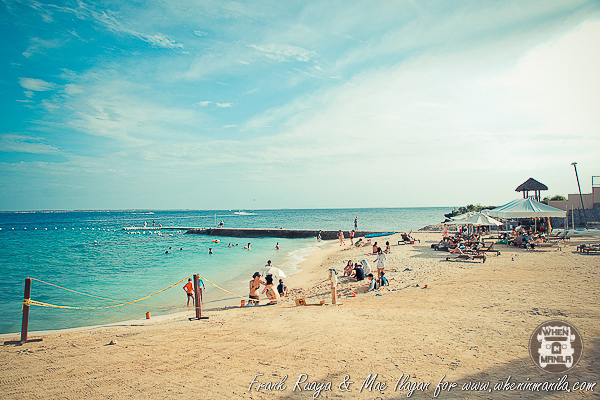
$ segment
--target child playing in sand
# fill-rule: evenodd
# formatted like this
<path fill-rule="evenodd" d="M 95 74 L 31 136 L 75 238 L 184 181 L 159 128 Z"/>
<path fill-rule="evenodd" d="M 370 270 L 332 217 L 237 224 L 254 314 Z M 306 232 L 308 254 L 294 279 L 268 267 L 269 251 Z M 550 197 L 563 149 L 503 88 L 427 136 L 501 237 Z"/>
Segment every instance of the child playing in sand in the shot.
<path fill-rule="evenodd" d="M 287 286 L 283 283 L 283 279 L 279 279 L 279 284 L 277 287 L 277 292 L 278 292 L 280 297 L 284 297 L 288 296 L 288 290 Z"/>
<path fill-rule="evenodd" d="M 274 305 L 279 298 L 279 296 L 276 290 L 275 289 L 275 284 L 274 286 L 272 275 L 267 275 L 266 278 L 266 282 L 264 290 L 263 289 L 262 294 L 266 293 L 267 297 L 272 301 L 266 304 L 270 305 Z"/>

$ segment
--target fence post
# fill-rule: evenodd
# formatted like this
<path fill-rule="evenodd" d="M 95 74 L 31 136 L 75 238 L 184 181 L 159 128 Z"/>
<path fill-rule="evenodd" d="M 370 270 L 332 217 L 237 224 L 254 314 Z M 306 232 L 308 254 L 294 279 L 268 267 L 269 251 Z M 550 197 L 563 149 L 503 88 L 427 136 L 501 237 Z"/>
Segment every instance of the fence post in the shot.
<path fill-rule="evenodd" d="M 29 311 L 30 307 L 29 302 L 31 295 L 31 278 L 26 278 L 25 281 L 24 294 L 24 298 L 22 311 L 23 313 L 22 320 L 21 339 L 21 343 L 26 343 L 28 335 Z"/>
<path fill-rule="evenodd" d="M 207 319 L 210 317 L 204 316 L 203 318 L 201 309 L 202 307 L 202 294 L 201 290 L 199 286 L 199 278 L 198 274 L 194 274 L 193 276 L 195 296 L 194 302 L 195 302 L 196 315 L 195 318 L 189 318 L 189 320 L 195 320 Z"/>

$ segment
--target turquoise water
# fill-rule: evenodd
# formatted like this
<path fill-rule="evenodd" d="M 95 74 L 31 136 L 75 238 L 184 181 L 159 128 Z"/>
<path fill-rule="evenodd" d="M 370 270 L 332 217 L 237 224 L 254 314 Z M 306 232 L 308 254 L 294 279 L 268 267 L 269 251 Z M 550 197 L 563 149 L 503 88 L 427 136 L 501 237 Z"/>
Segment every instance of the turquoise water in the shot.
<path fill-rule="evenodd" d="M 31 277 L 73 290 L 120 301 L 131 301 L 156 292 L 191 274 L 198 273 L 234 293 L 247 296 L 247 283 L 253 272 L 261 269 L 269 258 L 288 274 L 297 272 L 299 262 L 317 247 L 314 239 L 242 238 L 219 238 L 221 243 L 212 243 L 216 237 L 201 235 L 185 235 L 183 230 L 142 231 L 138 234 L 123 231 L 121 227 L 159 224 L 184 228 L 211 226 L 222 219 L 227 227 L 322 229 L 353 229 L 354 217 L 359 217 L 359 230 L 406 231 L 441 221 L 449 208 L 290 210 L 260 210 L 254 215 L 236 215 L 229 211 L 115 211 L 0 213 L 0 261 L 4 275 L 0 285 L 0 333 L 20 332 L 24 277 Z M 190 310 L 185 306 L 186 297 L 180 284 L 137 305 L 97 310 L 73 310 L 32 306 L 30 320 L 30 331 L 61 329 L 110 323 L 144 317 L 146 310 L 156 315 Z M 96 307 L 117 304 L 85 296 L 33 281 L 31 299 L 50 304 L 83 307 Z M 207 285 L 205 305 L 239 304 L 239 299 Z M 253 244 L 250 251 L 242 249 L 249 241 Z M 235 247 L 227 248 L 228 243 L 240 243 Z M 282 250 L 274 249 L 278 241 Z M 209 247 L 213 247 L 213 255 L 208 254 Z"/>

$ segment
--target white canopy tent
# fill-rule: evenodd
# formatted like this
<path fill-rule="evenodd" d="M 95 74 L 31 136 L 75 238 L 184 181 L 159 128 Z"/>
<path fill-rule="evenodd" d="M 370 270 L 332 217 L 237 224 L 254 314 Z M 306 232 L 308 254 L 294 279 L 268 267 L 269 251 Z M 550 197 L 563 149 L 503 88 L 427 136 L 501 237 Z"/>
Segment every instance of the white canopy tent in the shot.
<path fill-rule="evenodd" d="M 464 225 L 485 226 L 499 226 L 503 223 L 489 216 L 482 213 L 475 213 L 466 218 L 445 223 L 452 225 Z"/>
<path fill-rule="evenodd" d="M 512 218 L 525 218 L 548 217 L 556 217 L 565 218 L 567 212 L 544 204 L 528 198 L 525 199 L 518 199 L 497 208 L 488 211 L 488 215 L 493 217 L 509 219 Z"/>

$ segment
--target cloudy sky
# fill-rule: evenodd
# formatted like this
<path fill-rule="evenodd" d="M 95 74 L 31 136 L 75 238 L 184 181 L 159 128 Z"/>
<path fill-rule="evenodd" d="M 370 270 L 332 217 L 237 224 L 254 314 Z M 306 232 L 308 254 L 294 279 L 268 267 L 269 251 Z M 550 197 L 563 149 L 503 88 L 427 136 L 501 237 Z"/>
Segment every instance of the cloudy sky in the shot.
<path fill-rule="evenodd" d="M 0 60 L 0 210 L 61 209 L 226 209 L 454 206 L 476 203 L 498 206 L 520 196 L 513 190 L 531 176 L 550 187 L 546 195 L 574 193 L 577 189 L 572 163 L 576 160 L 583 192 L 590 192 L 591 176 L 600 174 L 600 3 L 596 1 L 272 1 L 64 1 L 0 0 L 1 55 Z"/>

